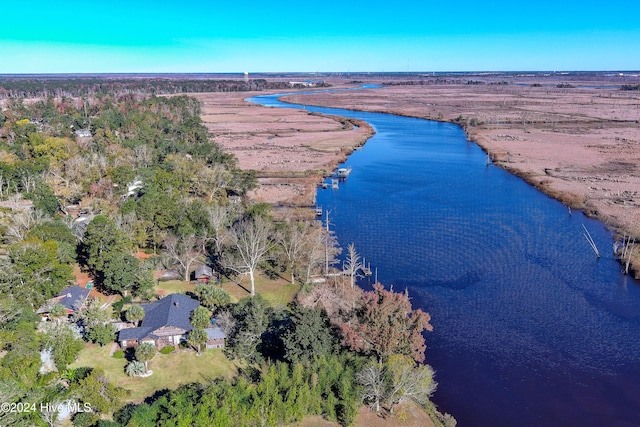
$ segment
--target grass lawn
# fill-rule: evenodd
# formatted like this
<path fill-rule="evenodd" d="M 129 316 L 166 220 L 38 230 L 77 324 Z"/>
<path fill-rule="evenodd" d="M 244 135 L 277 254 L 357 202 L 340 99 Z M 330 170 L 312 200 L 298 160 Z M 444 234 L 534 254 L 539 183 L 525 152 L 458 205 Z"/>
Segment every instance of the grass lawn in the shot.
<path fill-rule="evenodd" d="M 300 288 L 299 284 L 292 285 L 289 281 L 280 278 L 274 280 L 260 274 L 256 274 L 256 293 L 260 293 L 273 307 L 285 306 L 291 302 Z M 160 291 L 165 295 L 176 293 L 194 292 L 195 288 L 195 283 L 176 280 L 162 281 L 156 285 L 156 292 Z M 250 295 L 250 282 L 248 276 L 243 276 L 240 285 L 232 281 L 224 281 L 221 286 L 231 295 L 234 303 L 241 299 Z"/>
<path fill-rule="evenodd" d="M 154 374 L 146 378 L 128 377 L 124 371 L 125 366 L 128 362 L 124 359 L 116 359 L 109 355 L 111 346 L 100 347 L 92 344 L 87 344 L 80 354 L 77 361 L 69 366 L 74 368 L 84 366 L 104 368 L 108 380 L 131 391 L 130 400 L 138 402 L 161 389 L 174 389 L 183 384 L 194 382 L 204 381 L 208 378 L 229 378 L 237 374 L 237 365 L 225 357 L 220 349 L 206 350 L 201 356 L 197 356 L 195 352 L 190 350 L 182 350 L 166 355 L 158 353 L 148 364 L 149 368 Z"/>
<path fill-rule="evenodd" d="M 281 278 L 277 279 L 271 279 L 258 273 L 255 278 L 255 292 L 260 294 L 274 307 L 286 306 L 289 302 L 293 301 L 296 294 L 300 289 L 300 284 L 292 284 L 288 281 Z M 222 287 L 234 297 L 239 300 L 250 295 L 250 280 L 248 276 L 243 276 L 239 286 L 236 282 L 223 282 Z"/>
<path fill-rule="evenodd" d="M 160 290 L 166 295 L 177 293 L 194 292 L 195 288 L 195 283 L 187 282 L 179 280 L 171 280 L 169 281 L 161 281 L 157 283 L 155 288 L 157 294 Z"/>

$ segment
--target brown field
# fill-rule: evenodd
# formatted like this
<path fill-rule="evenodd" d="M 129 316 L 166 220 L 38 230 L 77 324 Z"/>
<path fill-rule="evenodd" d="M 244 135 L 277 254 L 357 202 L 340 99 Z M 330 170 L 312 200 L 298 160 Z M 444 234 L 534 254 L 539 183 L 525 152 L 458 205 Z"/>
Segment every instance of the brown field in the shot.
<path fill-rule="evenodd" d="M 374 133 L 367 124 L 335 117 L 324 116 L 293 109 L 267 108 L 245 102 L 244 98 L 261 93 L 207 93 L 193 95 L 201 101 L 203 106 L 202 119 L 217 143 L 237 156 L 241 168 L 257 171 L 260 187 L 250 196 L 256 201 L 285 206 L 310 206 L 314 204 L 315 188 L 323 175 L 332 171 L 357 147 L 362 145 Z"/>
<path fill-rule="evenodd" d="M 542 81 L 542 87 L 531 86 L 535 82 L 524 79 L 504 85 L 492 84 L 473 85 L 456 84 L 417 86 L 395 86 L 357 91 L 288 96 L 287 100 L 317 105 L 385 112 L 443 121 L 458 122 L 464 127 L 470 139 L 487 151 L 495 164 L 520 176 L 547 194 L 574 208 L 584 209 L 587 214 L 595 216 L 618 232 L 640 237 L 640 93 L 636 91 L 623 91 L 611 86 L 611 82 L 571 82 L 573 88 L 557 88 L 558 81 Z M 640 247 L 636 245 L 634 265 L 640 266 Z M 637 78 L 623 83 L 637 83 Z M 636 267 L 636 277 L 640 276 L 640 269 Z"/>

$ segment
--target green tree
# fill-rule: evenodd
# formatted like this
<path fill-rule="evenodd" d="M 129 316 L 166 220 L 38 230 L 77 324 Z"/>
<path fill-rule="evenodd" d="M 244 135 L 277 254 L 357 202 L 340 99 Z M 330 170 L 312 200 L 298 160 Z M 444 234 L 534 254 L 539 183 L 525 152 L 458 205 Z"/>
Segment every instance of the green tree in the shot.
<path fill-rule="evenodd" d="M 202 345 L 205 344 L 208 338 L 207 334 L 205 330 L 201 328 L 195 328 L 190 331 L 188 338 L 188 343 L 196 349 L 198 354 L 200 354 Z"/>
<path fill-rule="evenodd" d="M 291 318 L 291 325 L 285 333 L 282 339 L 284 345 L 285 351 L 284 357 L 291 362 L 298 361 L 303 362 L 307 362 L 316 358 L 333 353 L 336 347 L 336 340 L 329 320 L 325 313 L 318 309 L 309 309 L 295 306 Z"/>
<path fill-rule="evenodd" d="M 148 371 L 148 361 L 152 359 L 156 354 L 156 350 L 155 346 L 151 343 L 147 342 L 143 342 L 136 348 L 135 352 L 135 356 L 137 360 L 143 362 Z"/>
<path fill-rule="evenodd" d="M 138 260 L 131 255 L 124 253 L 113 253 L 104 263 L 102 274 L 102 283 L 105 288 L 111 291 L 119 293 L 124 296 L 127 296 L 128 292 L 136 288 L 140 266 Z"/>
<path fill-rule="evenodd" d="M 126 366 L 125 371 L 128 376 L 140 376 L 144 375 L 147 371 L 145 363 L 135 360 L 133 361 L 132 361 Z"/>
<path fill-rule="evenodd" d="M 59 371 L 63 371 L 67 365 L 73 362 L 84 346 L 84 344 L 78 332 L 70 325 L 66 323 L 48 324 L 46 328 L 42 331 L 43 339 L 42 344 L 42 348 L 50 351 L 55 364 Z"/>
<path fill-rule="evenodd" d="M 211 318 L 211 313 L 204 307 L 200 306 L 191 312 L 191 317 L 190 321 L 193 326 L 198 329 L 204 329 L 210 326 Z"/>
<path fill-rule="evenodd" d="M 78 385 L 71 388 L 71 392 L 83 403 L 91 404 L 92 410 L 108 416 L 120 408 L 124 403 L 124 401 L 128 394 L 128 391 L 109 382 L 102 368 L 94 368 L 89 375 L 79 381 Z"/>
<path fill-rule="evenodd" d="M 52 306 L 49 313 L 49 317 L 53 319 L 54 319 L 55 322 L 59 322 L 59 321 L 67 316 L 67 311 L 66 307 L 59 303 L 56 303 L 56 304 Z"/>
<path fill-rule="evenodd" d="M 3 279 L 0 283 L 0 292 L 10 296 L 20 302 L 28 304 L 35 309 L 43 304 L 45 300 L 51 298 L 61 291 L 65 286 L 73 280 L 72 267 L 59 261 L 58 256 L 58 244 L 53 241 L 44 242 L 34 237 L 8 247 L 8 262 L 0 275 Z"/>
<path fill-rule="evenodd" d="M 126 236 L 118 229 L 113 221 L 107 217 L 102 215 L 98 215 L 87 226 L 80 249 L 81 262 L 89 267 L 95 278 L 102 279 L 106 267 L 109 262 L 118 255 L 127 254 L 130 248 L 129 242 Z"/>
<path fill-rule="evenodd" d="M 125 311 L 125 317 L 127 321 L 134 323 L 139 327 L 140 321 L 144 320 L 145 312 L 142 306 L 138 305 L 132 305 Z"/>
<path fill-rule="evenodd" d="M 228 355 L 247 360 L 254 363 L 262 361 L 263 357 L 260 351 L 263 335 L 271 321 L 272 311 L 267 301 L 259 294 L 255 296 L 245 298 L 232 307 L 232 312 L 233 316 L 236 321 L 236 325 L 231 336 L 228 338 L 226 351 Z"/>
<path fill-rule="evenodd" d="M 231 302 L 231 298 L 230 294 L 220 287 L 212 284 L 203 284 L 201 283 L 196 285 L 195 293 L 202 304 L 215 312 L 217 308 L 225 306 Z"/>
<path fill-rule="evenodd" d="M 27 198 L 32 200 L 35 208 L 45 212 L 49 216 L 54 216 L 60 209 L 60 204 L 57 198 L 49 186 L 43 183 L 37 185 L 34 190 L 26 195 Z"/>
<path fill-rule="evenodd" d="M 104 346 L 114 341 L 116 331 L 114 325 L 110 323 L 100 324 L 93 327 L 87 331 L 87 338 L 91 341 L 100 345 L 100 346 Z"/>

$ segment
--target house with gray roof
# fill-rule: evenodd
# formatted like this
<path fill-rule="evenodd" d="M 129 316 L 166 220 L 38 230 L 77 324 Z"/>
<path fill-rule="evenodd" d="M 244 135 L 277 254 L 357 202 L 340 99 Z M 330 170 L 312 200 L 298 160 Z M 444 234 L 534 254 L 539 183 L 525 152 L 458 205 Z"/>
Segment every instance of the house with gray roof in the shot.
<path fill-rule="evenodd" d="M 142 305 L 145 315 L 139 327 L 123 329 L 118 332 L 118 340 L 122 348 L 135 347 L 145 342 L 152 343 L 158 350 L 170 345 L 177 346 L 182 342 L 186 341 L 189 333 L 194 328 L 190 321 L 191 313 L 200 305 L 198 301 L 184 294 L 172 294 L 160 300 L 152 303 Z M 224 336 L 220 337 L 220 333 L 215 333 L 214 342 L 224 348 Z"/>
<path fill-rule="evenodd" d="M 77 285 L 64 288 L 57 296 L 46 301 L 44 305 L 37 310 L 37 313 L 47 315 L 55 304 L 60 304 L 65 308 L 68 315 L 75 313 L 86 307 L 86 302 L 91 290 Z"/>

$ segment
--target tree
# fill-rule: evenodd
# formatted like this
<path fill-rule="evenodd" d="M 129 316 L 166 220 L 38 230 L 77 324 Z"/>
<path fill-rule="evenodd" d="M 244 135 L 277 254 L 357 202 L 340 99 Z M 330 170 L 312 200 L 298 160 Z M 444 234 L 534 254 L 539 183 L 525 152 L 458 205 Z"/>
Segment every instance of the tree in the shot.
<path fill-rule="evenodd" d="M 303 363 L 333 352 L 335 348 L 336 343 L 328 317 L 320 309 L 308 309 L 300 307 L 295 307 L 291 316 L 291 324 L 282 339 L 285 349 L 284 357 L 291 362 L 300 361 Z"/>
<path fill-rule="evenodd" d="M 89 267 L 94 276 L 101 279 L 108 263 L 117 256 L 129 253 L 130 246 L 127 237 L 116 226 L 112 220 L 102 215 L 98 215 L 87 226 L 80 249 L 80 257 L 82 262 Z"/>
<path fill-rule="evenodd" d="M 188 343 L 196 349 L 198 354 L 200 354 L 202 345 L 206 343 L 208 336 L 206 332 L 203 328 L 195 328 L 190 331 L 188 338 Z"/>
<path fill-rule="evenodd" d="M 140 376 L 144 375 L 147 371 L 145 363 L 135 360 L 133 361 L 132 361 L 126 366 L 125 371 L 128 376 Z"/>
<path fill-rule="evenodd" d="M 102 347 L 111 342 L 114 341 L 116 331 L 114 325 L 110 323 L 100 324 L 93 327 L 87 331 L 87 338 L 91 341 L 98 344 Z"/>
<path fill-rule="evenodd" d="M 230 239 L 232 250 L 227 256 L 224 263 L 226 267 L 240 274 L 249 274 L 251 285 L 251 296 L 255 296 L 255 271 L 261 261 L 263 261 L 267 253 L 274 246 L 270 238 L 271 230 L 267 222 L 258 215 L 252 219 L 245 219 L 240 221 L 234 225 L 230 234 Z"/>
<path fill-rule="evenodd" d="M 385 372 L 382 364 L 375 362 L 367 365 L 358 373 L 356 375 L 356 380 L 362 387 L 363 399 L 367 405 L 368 405 L 377 412 L 380 412 L 382 403 L 387 393 L 387 384 L 385 380 Z"/>
<path fill-rule="evenodd" d="M 135 304 L 137 305 L 132 305 L 126 310 L 125 315 L 126 320 L 136 324 L 137 327 L 144 318 L 145 312 L 142 306 Z"/>
<path fill-rule="evenodd" d="M 204 307 L 200 306 L 192 312 L 190 321 L 193 326 L 198 329 L 202 329 L 206 328 L 210 325 L 211 319 L 211 315 L 209 311 Z"/>
<path fill-rule="evenodd" d="M 231 302 L 231 298 L 230 294 L 220 287 L 212 284 L 201 284 L 196 285 L 195 293 L 202 304 L 214 312 L 219 307 L 225 306 Z"/>
<path fill-rule="evenodd" d="M 42 331 L 43 339 L 42 348 L 50 351 L 54 362 L 59 371 L 63 371 L 67 365 L 73 362 L 84 346 L 84 344 L 79 333 L 73 326 L 66 323 L 58 324 L 47 324 Z"/>
<path fill-rule="evenodd" d="M 122 406 L 128 394 L 128 391 L 109 382 L 102 368 L 94 368 L 89 375 L 80 380 L 77 387 L 73 387 L 71 391 L 81 401 L 90 405 L 93 411 L 108 415 L 114 412 Z"/>
<path fill-rule="evenodd" d="M 401 355 L 390 355 L 386 362 L 387 371 L 389 386 L 389 391 L 386 398 L 388 402 L 391 412 L 394 406 L 408 399 L 413 400 L 421 406 L 426 404 L 436 389 L 437 385 L 433 378 L 434 372 L 430 365 L 418 364 L 410 357 Z"/>
<path fill-rule="evenodd" d="M 286 257 L 291 276 L 291 283 L 295 284 L 295 276 L 296 270 L 304 255 L 307 244 L 310 227 L 309 223 L 305 222 L 296 222 L 295 224 L 287 223 L 284 229 L 279 232 L 277 236 L 277 242 L 282 249 Z"/>
<path fill-rule="evenodd" d="M 56 303 L 56 304 L 52 306 L 49 313 L 49 317 L 53 319 L 56 323 L 59 323 L 61 319 L 65 318 L 67 315 L 67 311 L 66 307 L 59 303 Z"/>
<path fill-rule="evenodd" d="M 93 328 L 96 326 L 105 324 L 110 322 L 112 318 L 112 308 L 109 306 L 105 306 L 98 298 L 92 298 L 87 302 L 86 307 L 76 314 L 76 317 L 81 324 L 88 330 Z"/>
<path fill-rule="evenodd" d="M 190 266 L 204 255 L 200 241 L 193 235 L 181 236 L 170 236 L 164 239 L 163 244 L 167 254 L 179 265 L 183 272 L 185 281 L 189 281 Z"/>
<path fill-rule="evenodd" d="M 34 308 L 38 307 L 61 291 L 65 286 L 73 280 L 72 270 L 71 266 L 61 263 L 58 258 L 58 246 L 56 242 L 52 241 L 43 242 L 36 238 L 32 238 L 10 246 L 7 251 L 9 259 L 0 273 L 0 292 L 9 295 L 13 298 Z"/>
<path fill-rule="evenodd" d="M 243 299 L 232 307 L 232 313 L 236 323 L 233 333 L 228 337 L 228 341 L 227 354 L 253 362 L 259 362 L 263 359 L 260 350 L 263 335 L 269 325 L 271 320 L 272 312 L 267 301 L 259 294 L 252 297 L 248 297 Z"/>
<path fill-rule="evenodd" d="M 127 296 L 128 292 L 132 290 L 136 287 L 140 265 L 138 259 L 129 254 L 123 253 L 114 253 L 109 259 L 105 261 L 102 273 L 102 283 L 105 288 L 111 291 L 119 293 L 124 296 Z"/>
<path fill-rule="evenodd" d="M 413 310 L 407 293 L 399 293 L 385 290 L 380 283 L 373 285 L 373 291 L 363 293 L 362 301 L 357 309 L 355 318 L 340 325 L 343 337 L 343 343 L 353 350 L 368 354 L 374 354 L 381 360 L 392 354 L 406 355 L 418 362 L 423 362 L 426 347 L 423 332 L 425 330 L 431 331 L 430 316 L 420 309 Z"/>
<path fill-rule="evenodd" d="M 353 290 L 355 284 L 355 280 L 363 266 L 360 260 L 360 256 L 356 251 L 354 243 L 348 244 L 347 255 L 343 269 L 344 273 L 348 275 L 350 279 L 350 285 Z"/>
<path fill-rule="evenodd" d="M 151 343 L 147 342 L 143 342 L 136 348 L 135 353 L 135 358 L 139 361 L 143 362 L 145 365 L 145 367 L 148 371 L 148 361 L 152 359 L 156 355 L 156 350 L 155 346 Z"/>

